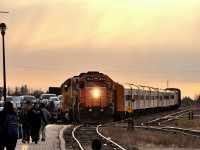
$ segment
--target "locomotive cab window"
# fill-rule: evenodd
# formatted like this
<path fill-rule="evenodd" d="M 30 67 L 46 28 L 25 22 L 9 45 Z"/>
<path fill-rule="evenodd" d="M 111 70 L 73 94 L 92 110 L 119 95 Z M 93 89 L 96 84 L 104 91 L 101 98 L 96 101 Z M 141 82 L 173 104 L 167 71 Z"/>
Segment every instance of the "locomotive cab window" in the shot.
<path fill-rule="evenodd" d="M 96 81 L 98 82 L 91 81 L 87 81 L 86 85 L 88 86 L 86 87 L 95 87 L 93 86 L 104 87 L 105 85 L 105 83 L 103 82 Z"/>
<path fill-rule="evenodd" d="M 103 82 L 98 82 L 100 81 L 96 82 L 96 86 L 100 87 L 104 87 L 105 85 L 105 83 Z"/>
<path fill-rule="evenodd" d="M 106 84 L 106 88 L 109 90 L 113 89 L 112 88 L 112 83 L 111 82 L 107 82 Z"/>
<path fill-rule="evenodd" d="M 95 86 L 95 82 L 91 81 L 87 81 L 87 87 L 91 87 Z"/>
<path fill-rule="evenodd" d="M 79 86 L 80 90 L 81 89 L 85 88 L 85 84 L 84 81 L 80 81 Z"/>

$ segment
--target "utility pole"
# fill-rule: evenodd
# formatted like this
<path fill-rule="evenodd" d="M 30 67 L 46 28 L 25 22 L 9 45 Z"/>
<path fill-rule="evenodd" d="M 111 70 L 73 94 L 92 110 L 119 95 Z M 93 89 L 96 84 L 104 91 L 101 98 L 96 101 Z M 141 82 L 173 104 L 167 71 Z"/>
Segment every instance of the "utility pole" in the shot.
<path fill-rule="evenodd" d="M 5 50 L 4 37 L 6 28 L 6 24 L 5 23 L 1 23 L 0 26 L 0 30 L 2 35 L 2 39 L 3 51 L 3 84 L 4 82 L 3 92 L 4 102 L 6 102 L 6 94 L 7 96 L 6 91 L 6 72 L 5 57 Z M 10 12 L 0 11 L 0 13 L 8 13 Z"/>

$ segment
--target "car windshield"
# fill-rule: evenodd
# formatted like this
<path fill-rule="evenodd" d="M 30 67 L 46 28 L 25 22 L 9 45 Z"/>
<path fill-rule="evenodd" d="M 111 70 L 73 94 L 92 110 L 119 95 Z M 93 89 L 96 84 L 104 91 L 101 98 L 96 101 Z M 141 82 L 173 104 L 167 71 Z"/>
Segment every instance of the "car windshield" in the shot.
<path fill-rule="evenodd" d="M 58 101 L 58 98 L 51 98 L 51 101 Z"/>
<path fill-rule="evenodd" d="M 37 99 L 33 96 L 29 96 L 31 97 L 24 97 L 25 102 L 26 101 L 29 100 L 32 101 Z"/>
<path fill-rule="evenodd" d="M 56 96 L 54 95 L 44 95 L 43 94 L 42 99 L 49 99 L 51 97 Z"/>
<path fill-rule="evenodd" d="M 12 101 L 12 97 L 6 97 L 6 101 Z"/>

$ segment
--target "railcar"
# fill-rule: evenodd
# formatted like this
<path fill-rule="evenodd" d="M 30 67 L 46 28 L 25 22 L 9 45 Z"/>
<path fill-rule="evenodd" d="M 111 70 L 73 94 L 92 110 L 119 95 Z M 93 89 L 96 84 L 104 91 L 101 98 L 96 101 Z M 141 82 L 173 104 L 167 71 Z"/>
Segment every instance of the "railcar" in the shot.
<path fill-rule="evenodd" d="M 115 110 L 115 120 L 117 117 L 117 120 L 121 119 L 126 118 L 127 114 L 130 115 L 141 115 L 158 112 L 170 109 L 177 109 L 181 104 L 181 92 L 179 89 L 175 88 L 160 89 L 147 86 L 143 86 L 131 84 L 122 84 L 124 85 L 119 84 L 115 84 L 116 93 L 118 93 L 115 100 L 115 105 L 116 103 Z"/>
<path fill-rule="evenodd" d="M 179 107 L 181 103 L 181 90 L 174 88 L 160 89 L 147 86 L 136 85 L 127 83 L 125 84 L 121 84 L 114 82 L 111 78 L 104 74 L 96 71 L 91 71 L 86 73 L 82 73 L 79 75 L 68 79 L 63 83 L 61 87 L 62 93 L 62 117 L 69 121 L 73 121 L 85 123 L 105 123 L 117 120 L 125 119 L 127 116 L 140 115 L 156 112 Z"/>

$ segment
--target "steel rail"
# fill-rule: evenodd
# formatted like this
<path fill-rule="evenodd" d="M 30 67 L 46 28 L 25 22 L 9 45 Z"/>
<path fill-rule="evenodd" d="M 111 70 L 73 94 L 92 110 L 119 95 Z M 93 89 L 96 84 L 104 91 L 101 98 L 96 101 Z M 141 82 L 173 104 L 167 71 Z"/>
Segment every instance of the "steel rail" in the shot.
<path fill-rule="evenodd" d="M 81 150 L 84 150 L 78 139 L 76 138 L 74 133 L 79 127 L 84 126 L 82 125 L 84 124 L 80 125 L 74 128 L 72 132 L 72 136 L 78 144 Z"/>
<path fill-rule="evenodd" d="M 97 133 L 103 138 L 107 140 L 122 150 L 127 150 L 121 146 L 108 138 L 102 135 L 99 131 L 99 127 L 103 126 L 102 125 L 98 125 L 96 128 Z"/>

